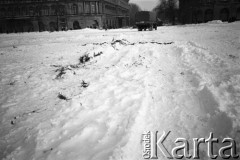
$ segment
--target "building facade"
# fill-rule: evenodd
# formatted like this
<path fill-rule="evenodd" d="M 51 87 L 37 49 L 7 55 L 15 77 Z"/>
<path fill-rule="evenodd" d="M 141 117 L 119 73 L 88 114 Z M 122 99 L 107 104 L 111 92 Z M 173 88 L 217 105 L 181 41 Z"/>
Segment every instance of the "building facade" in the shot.
<path fill-rule="evenodd" d="M 179 4 L 180 16 L 179 18 L 180 22 L 185 23 L 198 23 L 205 22 L 213 20 L 218 20 L 227 21 L 236 20 L 240 20 L 240 0 L 179 0 Z"/>
<path fill-rule="evenodd" d="M 129 25 L 129 0 L 0 0 L 0 33 L 24 32 L 39 31 L 55 31 L 65 29 L 79 29 L 88 27 L 91 28 L 102 28 L 106 27 L 111 28 L 120 28 Z"/>

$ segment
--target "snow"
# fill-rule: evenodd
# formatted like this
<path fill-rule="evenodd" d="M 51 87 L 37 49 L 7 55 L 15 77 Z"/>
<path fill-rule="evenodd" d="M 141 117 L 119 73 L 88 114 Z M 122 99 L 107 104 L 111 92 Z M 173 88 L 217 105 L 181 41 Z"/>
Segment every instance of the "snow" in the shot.
<path fill-rule="evenodd" d="M 220 20 L 212 20 L 214 21 L 209 21 L 208 23 L 213 24 L 217 24 L 220 23 L 218 24 L 224 23 Z M 227 23 L 227 22 L 226 21 L 226 23 Z"/>
<path fill-rule="evenodd" d="M 240 62 L 239 58 L 240 44 L 240 23 L 216 23 L 190 25 L 159 27 L 157 31 L 139 32 L 135 29 L 96 30 L 90 29 L 75 31 L 47 33 L 49 32 L 37 33 L 7 34 L 0 35 L 0 153 L 0 159 L 8 160 L 12 159 L 23 160 L 33 159 L 60 160 L 137 160 L 142 159 L 142 153 L 141 136 L 144 131 L 171 131 L 171 135 L 166 144 L 167 148 L 171 148 L 176 137 L 195 138 L 209 137 L 209 133 L 213 132 L 215 137 L 221 138 L 232 137 L 238 142 L 238 153 L 240 153 L 240 107 Z M 207 159 L 206 147 L 202 147 L 200 153 L 202 159 Z M 91 60 L 84 63 L 79 63 L 79 59 L 85 55 Z M 159 155 L 159 159 L 164 159 L 163 155 Z M 220 148 L 221 144 L 215 147 Z"/>

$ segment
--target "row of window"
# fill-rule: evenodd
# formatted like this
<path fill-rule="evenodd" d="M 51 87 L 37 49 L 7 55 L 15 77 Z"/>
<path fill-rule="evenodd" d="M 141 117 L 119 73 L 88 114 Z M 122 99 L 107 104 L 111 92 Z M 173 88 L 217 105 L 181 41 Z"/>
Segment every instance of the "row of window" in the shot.
<path fill-rule="evenodd" d="M 128 10 L 120 8 L 115 6 L 109 5 L 105 5 L 105 9 L 106 13 L 114 13 L 123 14 L 127 14 L 128 12 Z"/>
<path fill-rule="evenodd" d="M 73 14 L 75 15 L 81 13 L 99 13 L 99 6 L 98 2 L 94 3 L 87 3 L 86 1 L 85 6 L 84 12 L 83 10 L 83 6 L 78 7 L 78 5 L 74 4 L 72 5 L 70 10 L 66 10 L 66 8 L 65 7 L 61 5 L 61 6 L 52 5 L 51 7 L 47 6 L 38 7 L 40 6 L 34 7 L 30 6 L 28 7 L 24 7 L 18 8 L 20 7 L 13 8 L 11 7 L 7 9 L 4 8 L 0 9 L 0 15 L 1 17 L 8 16 L 39 16 L 58 15 L 65 15 L 66 13 L 69 14 Z"/>
<path fill-rule="evenodd" d="M 209 21 L 213 20 L 214 16 L 214 11 L 212 9 L 209 9 L 205 10 L 205 12 L 200 11 L 202 10 L 196 11 L 193 12 L 193 17 L 195 20 L 196 21 L 201 21 L 204 17 L 204 21 Z M 236 14 L 230 14 L 230 13 L 229 9 L 225 8 L 224 8 L 219 11 L 219 16 L 220 20 L 225 21 L 229 20 L 229 18 L 231 18 L 240 19 L 240 8 L 237 9 Z M 229 17 L 232 16 L 234 17 Z"/>
<path fill-rule="evenodd" d="M 218 12 L 221 14 L 225 13 L 230 14 L 230 12 L 228 8 L 223 8 Z M 203 14 L 203 11 L 201 10 L 197 10 L 199 11 L 193 11 L 193 15 L 198 15 L 199 16 Z M 208 9 L 206 10 L 205 10 L 204 14 L 213 14 L 214 12 L 214 10 L 212 9 Z M 236 14 L 240 13 L 240 6 L 238 9 L 237 7 Z"/>
<path fill-rule="evenodd" d="M 84 6 L 85 13 L 99 13 L 99 3 L 97 2 L 86 2 L 85 1 Z"/>
<path fill-rule="evenodd" d="M 43 2 L 55 2 L 60 0 L 20 0 L 22 1 L 16 0 L 0 0 L 0 4 L 6 4 L 10 3 L 8 4 L 13 3 L 28 3 Z"/>
<path fill-rule="evenodd" d="M 199 3 L 205 3 L 203 2 L 207 3 L 211 3 L 220 2 L 225 3 L 236 2 L 240 2 L 240 0 L 198 0 Z"/>
<path fill-rule="evenodd" d="M 39 7 L 35 7 L 29 6 L 31 7 L 26 7 L 18 8 L 20 7 L 15 8 L 11 8 L 11 7 L 7 9 L 3 8 L 0 11 L 0 15 L 1 17 L 8 16 L 38 16 L 57 15 L 55 14 L 63 15 L 65 11 L 64 9 L 65 8 L 60 6 L 60 7 L 53 6 L 49 7 L 47 6 Z"/>

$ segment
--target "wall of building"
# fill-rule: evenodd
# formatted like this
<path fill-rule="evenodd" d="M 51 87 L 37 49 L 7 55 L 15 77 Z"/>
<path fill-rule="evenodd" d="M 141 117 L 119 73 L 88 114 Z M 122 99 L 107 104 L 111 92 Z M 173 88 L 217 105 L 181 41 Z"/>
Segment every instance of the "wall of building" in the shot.
<path fill-rule="evenodd" d="M 20 32 L 43 31 L 52 31 L 66 29 L 79 29 L 88 27 L 91 28 L 101 28 L 105 27 L 112 28 L 124 27 L 124 26 L 128 25 L 129 14 L 129 8 L 128 4 L 129 0 L 63 0 L 24 0 L 20 1 L 6 0 L 0 0 L 0 33 Z"/>
<path fill-rule="evenodd" d="M 216 20 L 229 21 L 233 19 L 238 20 L 240 20 L 240 0 L 197 0 L 193 1 L 189 0 L 180 0 L 180 5 L 179 3 L 180 11 L 180 21 L 183 23 L 198 23 L 205 22 L 213 20 Z"/>

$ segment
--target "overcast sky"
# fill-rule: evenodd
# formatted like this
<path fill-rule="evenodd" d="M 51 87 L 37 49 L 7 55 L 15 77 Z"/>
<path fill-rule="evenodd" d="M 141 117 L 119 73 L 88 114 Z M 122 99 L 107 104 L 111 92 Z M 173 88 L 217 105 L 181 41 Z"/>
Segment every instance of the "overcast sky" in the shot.
<path fill-rule="evenodd" d="M 130 3 L 134 3 L 139 5 L 142 10 L 150 11 L 158 4 L 159 0 L 130 0 Z"/>

